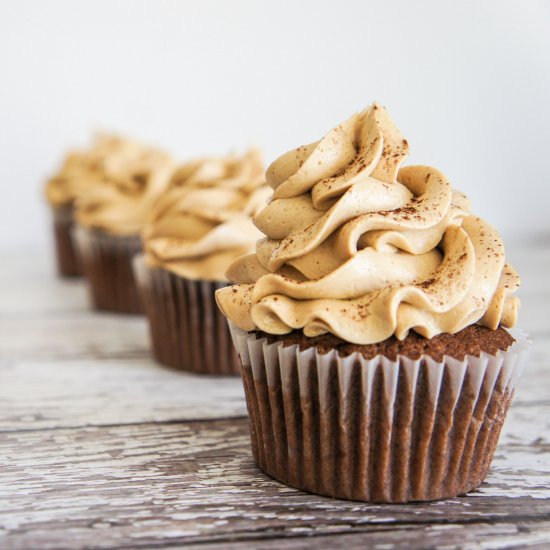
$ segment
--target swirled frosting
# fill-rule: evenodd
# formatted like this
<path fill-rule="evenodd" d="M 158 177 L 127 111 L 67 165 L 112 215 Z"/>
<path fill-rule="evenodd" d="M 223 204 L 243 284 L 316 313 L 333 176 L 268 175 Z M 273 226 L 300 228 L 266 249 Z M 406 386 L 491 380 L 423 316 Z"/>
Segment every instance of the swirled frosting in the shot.
<path fill-rule="evenodd" d="M 146 263 L 151 267 L 161 267 L 185 278 L 225 281 L 225 270 L 238 257 L 254 250 L 255 244 L 261 233 L 253 224 L 251 219 L 265 204 L 271 190 L 265 183 L 264 171 L 259 151 L 252 150 L 240 157 L 235 155 L 199 159 L 184 165 L 175 171 L 168 189 L 160 198 L 150 216 L 142 234 L 144 245 Z"/>
<path fill-rule="evenodd" d="M 97 134 L 88 149 L 71 151 L 67 154 L 59 171 L 47 181 L 45 192 L 48 202 L 55 207 L 70 206 L 85 191 L 90 181 L 102 176 L 110 157 L 114 155 L 126 143 L 120 137 L 104 134 Z"/>
<path fill-rule="evenodd" d="M 267 170 L 267 180 L 274 190 L 273 199 L 256 218 L 255 223 L 266 237 L 257 243 L 256 252 L 237 259 L 228 270 L 227 277 L 238 284 L 219 290 L 216 295 L 219 307 L 228 318 L 244 330 L 260 329 L 270 334 L 285 334 L 300 328 L 307 337 L 331 333 L 351 343 L 368 344 L 380 342 L 393 335 L 402 340 L 411 329 L 428 338 L 443 332 L 454 333 L 476 322 L 490 328 L 514 326 L 519 302 L 512 294 L 519 287 L 519 279 L 513 268 L 505 262 L 504 249 L 500 236 L 490 225 L 470 213 L 470 204 L 465 195 L 455 190 L 441 172 L 429 166 L 402 166 L 410 148 L 382 106 L 374 104 L 333 129 L 321 140 L 288 152 L 275 161 Z"/>
<path fill-rule="evenodd" d="M 109 136 L 104 139 L 100 151 L 93 152 L 87 162 L 93 168 L 81 177 L 80 190 L 75 201 L 75 217 L 78 223 L 84 226 L 102 230 L 115 235 L 134 235 L 140 232 L 155 201 L 167 186 L 175 167 L 173 160 L 169 154 L 136 141 L 124 138 Z"/>

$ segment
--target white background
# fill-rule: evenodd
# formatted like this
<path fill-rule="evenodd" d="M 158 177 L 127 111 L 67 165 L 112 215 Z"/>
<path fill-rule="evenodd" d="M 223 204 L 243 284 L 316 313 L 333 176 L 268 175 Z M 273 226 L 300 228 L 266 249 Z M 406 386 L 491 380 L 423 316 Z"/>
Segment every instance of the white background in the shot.
<path fill-rule="evenodd" d="M 198 154 L 219 153 L 256 144 L 264 148 L 266 161 L 295 146 L 318 139 L 326 131 L 375 99 L 386 105 L 411 145 L 410 163 L 432 164 L 447 174 L 455 186 L 469 194 L 476 212 L 499 228 L 506 239 L 520 241 L 550 235 L 550 178 L 546 165 L 550 144 L 550 1 L 358 1 L 172 1 L 146 0 L 42 1 L 0 1 L 0 248 L 41 243 L 48 239 L 48 212 L 41 195 L 44 178 L 55 169 L 67 147 L 85 144 L 93 128 L 124 132 L 166 147 L 182 159 Z"/>

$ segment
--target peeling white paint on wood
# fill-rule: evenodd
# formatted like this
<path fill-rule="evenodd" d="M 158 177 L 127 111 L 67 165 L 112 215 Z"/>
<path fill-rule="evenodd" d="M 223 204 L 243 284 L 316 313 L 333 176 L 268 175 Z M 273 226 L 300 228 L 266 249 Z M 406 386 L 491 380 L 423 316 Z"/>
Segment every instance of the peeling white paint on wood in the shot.
<path fill-rule="evenodd" d="M 0 362 L 16 362 L 35 359 L 60 361 L 87 358 L 98 360 L 114 358 L 127 358 L 138 359 L 150 357 L 147 329 L 144 319 L 138 318 L 128 318 L 120 319 L 113 315 L 97 314 L 96 318 L 91 315 L 66 315 L 60 316 L 52 315 L 45 318 L 11 317 L 7 319 L 0 319 Z"/>
<path fill-rule="evenodd" d="M 302 493 L 271 480 L 254 467 L 250 455 L 246 419 L 164 424 L 150 424 L 5 433 L 0 435 L 3 452 L 0 479 L 0 501 L 10 505 L 0 508 L 0 524 L 20 547 L 31 546 L 37 535 L 59 540 L 68 529 L 83 545 L 91 544 L 98 536 L 95 530 L 100 528 L 114 546 L 129 538 L 141 546 L 151 545 L 171 532 L 190 542 L 198 542 L 211 536 L 264 537 L 265 532 L 291 536 L 299 532 L 311 535 L 379 530 L 381 526 L 411 530 L 434 529 L 440 542 L 445 540 L 444 526 L 451 528 L 464 523 L 504 523 L 510 518 L 508 527 L 513 531 L 517 518 L 533 522 L 546 520 L 550 511 L 550 500 L 534 498 L 536 491 L 528 478 L 516 475 L 514 499 L 503 493 L 500 483 L 508 474 L 508 462 L 497 456 L 489 479 L 474 496 L 426 504 L 384 506 L 333 500 Z M 500 455 L 514 456 L 514 448 L 506 445 L 500 449 Z M 222 530 L 219 521 L 227 522 Z"/>
<path fill-rule="evenodd" d="M 547 282 L 550 269 L 550 251 L 532 248 L 513 250 L 512 259 L 523 277 L 521 324 L 536 340 L 525 376 L 521 380 L 488 479 L 479 490 L 466 497 L 425 504 L 383 506 L 333 500 L 303 493 L 271 480 L 254 466 L 250 451 L 241 381 L 231 378 L 210 379 L 161 368 L 150 359 L 146 324 L 143 318 L 96 314 L 86 309 L 87 299 L 82 281 L 61 282 L 53 278 L 43 255 L 16 255 L 0 270 L 0 548 L 143 548 L 201 544 L 201 548 L 277 548 L 392 547 L 495 548 L 550 545 L 550 343 L 550 288 Z"/>
<path fill-rule="evenodd" d="M 27 361 L 19 363 L 8 363 L 0 367 L 0 431 L 49 428 L 153 422 L 245 416 L 246 408 L 241 381 L 235 377 L 217 377 L 209 378 L 164 368 L 154 363 L 151 359 L 119 360 L 107 358 L 100 360 Z"/>

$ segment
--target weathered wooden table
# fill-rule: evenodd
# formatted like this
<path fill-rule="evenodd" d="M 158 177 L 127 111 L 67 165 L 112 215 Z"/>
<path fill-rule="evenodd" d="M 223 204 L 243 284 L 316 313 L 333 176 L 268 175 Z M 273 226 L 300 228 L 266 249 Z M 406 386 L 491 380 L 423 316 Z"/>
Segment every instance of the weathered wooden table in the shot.
<path fill-rule="evenodd" d="M 88 310 L 84 282 L 56 280 L 46 252 L 28 251 L 0 254 L 0 548 L 165 548 L 185 545 L 276 548 L 297 547 L 471 547 L 496 548 L 531 545 L 550 548 L 550 250 L 539 247 L 509 249 L 509 256 L 523 276 L 521 326 L 536 339 L 526 373 L 520 384 L 488 479 L 479 490 L 466 497 L 425 504 L 375 505 L 333 500 L 306 494 L 282 485 L 262 474 L 254 465 L 251 455 L 244 399 L 239 379 L 195 377 L 161 368 L 150 359 L 145 319 L 94 313 Z"/>

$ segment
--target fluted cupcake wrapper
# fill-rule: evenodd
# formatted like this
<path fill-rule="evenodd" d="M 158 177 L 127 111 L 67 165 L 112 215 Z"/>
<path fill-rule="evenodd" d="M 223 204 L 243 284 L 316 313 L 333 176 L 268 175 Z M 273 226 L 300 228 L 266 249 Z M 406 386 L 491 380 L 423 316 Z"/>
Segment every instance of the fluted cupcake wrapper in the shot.
<path fill-rule="evenodd" d="M 141 255 L 134 259 L 134 268 L 138 280 L 146 314 L 149 320 L 151 340 L 155 359 L 162 364 L 179 369 L 202 374 L 221 375 L 240 375 L 241 369 L 231 338 L 226 320 L 217 307 L 215 299 L 215 291 L 228 283 L 203 280 L 192 280 L 180 277 L 166 270 L 159 268 L 149 268 Z"/>
<path fill-rule="evenodd" d="M 118 313 L 137 314 L 142 313 L 142 306 L 133 270 L 132 261 L 135 255 L 142 251 L 141 239 L 138 235 L 124 236 L 112 235 L 103 231 L 80 226 L 75 226 L 73 233 L 79 248 L 83 272 L 88 282 L 92 304 L 96 309 Z"/>
<path fill-rule="evenodd" d="M 494 356 L 484 353 L 479 357 L 468 356 L 462 361 L 447 357 L 440 363 L 428 356 L 415 360 L 400 356 L 395 362 L 381 355 L 368 361 L 358 352 L 342 358 L 336 351 L 321 355 L 314 346 L 301 351 L 297 345 L 285 346 L 280 341 L 271 344 L 230 324 L 232 336 L 242 363 L 254 458 L 259 467 L 271 476 L 288 485 L 317 494 L 346 499 L 374 502 L 400 502 L 433 500 L 464 494 L 480 485 L 488 471 L 505 417 L 511 402 L 516 381 L 523 368 L 530 342 L 526 335 L 518 331 L 511 331 L 517 341 L 505 352 L 499 352 Z"/>
<path fill-rule="evenodd" d="M 77 243 L 76 243 L 72 233 L 74 224 L 73 214 L 74 210 L 72 206 L 52 207 L 53 221 L 53 228 L 56 257 L 57 270 L 59 275 L 65 277 L 74 277 L 81 276 L 82 274 Z"/>

